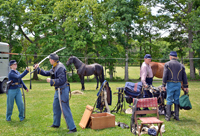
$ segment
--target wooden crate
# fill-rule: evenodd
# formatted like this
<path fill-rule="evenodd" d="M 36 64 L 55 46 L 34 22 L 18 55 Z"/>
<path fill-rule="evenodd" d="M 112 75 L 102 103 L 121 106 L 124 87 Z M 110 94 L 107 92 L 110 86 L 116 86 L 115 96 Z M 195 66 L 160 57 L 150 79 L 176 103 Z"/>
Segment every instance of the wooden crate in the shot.
<path fill-rule="evenodd" d="M 102 129 L 111 127 L 115 127 L 115 115 L 108 113 L 104 112 L 106 113 L 101 113 L 91 114 L 89 123 L 89 127 L 93 129 Z"/>

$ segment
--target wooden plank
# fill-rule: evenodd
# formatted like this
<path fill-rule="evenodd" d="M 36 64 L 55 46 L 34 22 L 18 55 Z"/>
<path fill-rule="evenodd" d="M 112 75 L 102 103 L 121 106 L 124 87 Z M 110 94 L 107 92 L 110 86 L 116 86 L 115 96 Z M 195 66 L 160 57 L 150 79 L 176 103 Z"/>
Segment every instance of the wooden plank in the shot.
<path fill-rule="evenodd" d="M 79 126 L 83 129 L 85 129 L 87 125 L 91 115 L 93 111 L 93 107 L 89 105 L 87 105 L 81 120 L 79 124 Z"/>

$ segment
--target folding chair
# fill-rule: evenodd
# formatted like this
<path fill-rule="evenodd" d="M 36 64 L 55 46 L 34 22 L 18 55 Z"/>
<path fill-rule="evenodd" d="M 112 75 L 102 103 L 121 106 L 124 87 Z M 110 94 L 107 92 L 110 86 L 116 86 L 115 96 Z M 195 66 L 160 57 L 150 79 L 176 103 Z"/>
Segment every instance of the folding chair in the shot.
<path fill-rule="evenodd" d="M 140 134 L 144 124 L 157 124 L 158 126 L 158 130 L 156 136 L 158 136 L 158 135 L 160 131 L 160 135 L 162 136 L 162 133 L 160 129 L 162 125 L 163 121 L 161 121 L 159 120 L 158 107 L 157 98 L 155 97 L 153 98 L 146 98 L 138 99 L 137 104 L 137 108 L 151 107 L 152 109 L 149 108 L 149 110 L 139 110 L 135 111 L 134 115 L 135 123 L 137 124 L 138 134 L 140 136 Z M 138 114 L 153 114 L 153 113 L 157 114 L 157 117 L 137 117 Z M 139 129 L 137 120 L 141 120 L 141 126 Z M 133 101 L 134 103 L 134 99 L 133 97 Z"/>

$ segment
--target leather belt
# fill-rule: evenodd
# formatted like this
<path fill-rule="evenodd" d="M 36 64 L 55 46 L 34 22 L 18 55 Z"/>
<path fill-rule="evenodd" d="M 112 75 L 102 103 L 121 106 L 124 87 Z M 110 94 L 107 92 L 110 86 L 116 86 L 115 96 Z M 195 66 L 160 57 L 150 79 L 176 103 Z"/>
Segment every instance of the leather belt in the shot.
<path fill-rule="evenodd" d="M 12 86 L 17 85 L 19 85 L 19 83 L 17 82 L 13 83 L 11 83 Z"/>

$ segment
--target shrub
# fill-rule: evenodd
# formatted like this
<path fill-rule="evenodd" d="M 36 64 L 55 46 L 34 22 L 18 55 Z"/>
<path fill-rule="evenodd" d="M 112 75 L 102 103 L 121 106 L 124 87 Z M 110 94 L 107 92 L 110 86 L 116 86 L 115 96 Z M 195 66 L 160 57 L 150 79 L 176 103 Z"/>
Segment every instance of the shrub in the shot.
<path fill-rule="evenodd" d="M 80 82 L 80 78 L 79 78 L 78 74 L 74 74 L 71 76 L 67 75 L 68 82 Z"/>

